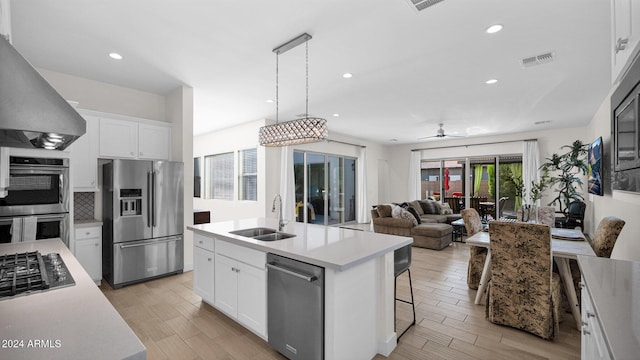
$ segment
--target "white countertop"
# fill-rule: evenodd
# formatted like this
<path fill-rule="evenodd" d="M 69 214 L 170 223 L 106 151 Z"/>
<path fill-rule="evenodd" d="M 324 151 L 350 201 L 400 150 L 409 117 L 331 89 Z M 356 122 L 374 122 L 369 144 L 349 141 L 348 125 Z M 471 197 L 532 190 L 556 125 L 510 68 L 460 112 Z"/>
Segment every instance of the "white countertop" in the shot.
<path fill-rule="evenodd" d="M 374 258 L 412 243 L 413 239 L 409 237 L 390 235 L 342 228 L 292 222 L 286 225 L 283 232 L 295 235 L 295 237 L 274 241 L 261 241 L 232 234 L 229 231 L 260 227 L 278 229 L 277 220 L 269 218 L 252 218 L 188 226 L 187 228 L 205 236 L 212 236 L 242 246 L 287 257 L 336 270 L 343 271 Z"/>
<path fill-rule="evenodd" d="M 593 301 L 593 306 L 602 327 L 604 335 L 614 359 L 637 359 L 640 355 L 640 262 L 635 262 L 588 256 L 578 256 L 578 260 L 587 290 Z"/>
<path fill-rule="evenodd" d="M 103 222 L 95 219 L 90 219 L 88 220 L 74 220 L 74 228 L 75 228 L 98 227 L 103 225 Z"/>
<path fill-rule="evenodd" d="M 58 239 L 9 244 L 0 244 L 0 255 L 39 250 L 43 255 L 53 252 L 60 253 L 76 284 L 72 286 L 8 299 L 0 300 L 0 345 L 6 345 L 5 340 L 17 340 L 23 343 L 16 348 L 0 348 L 0 358 L 11 359 L 146 359 L 146 350 L 144 346 L 102 293 L 65 245 Z M 29 341 L 33 346 L 35 340 L 49 340 L 49 347 L 29 347 Z"/>

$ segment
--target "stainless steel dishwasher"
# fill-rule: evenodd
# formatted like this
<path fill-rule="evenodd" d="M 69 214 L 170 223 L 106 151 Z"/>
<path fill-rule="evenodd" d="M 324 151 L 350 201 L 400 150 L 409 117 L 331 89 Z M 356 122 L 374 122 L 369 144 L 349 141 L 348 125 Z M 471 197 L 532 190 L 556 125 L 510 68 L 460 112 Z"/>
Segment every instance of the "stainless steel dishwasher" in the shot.
<path fill-rule="evenodd" d="M 324 268 L 273 254 L 267 254 L 268 280 L 268 292 L 267 296 L 268 312 L 268 338 L 269 344 L 289 359 L 324 359 Z"/>

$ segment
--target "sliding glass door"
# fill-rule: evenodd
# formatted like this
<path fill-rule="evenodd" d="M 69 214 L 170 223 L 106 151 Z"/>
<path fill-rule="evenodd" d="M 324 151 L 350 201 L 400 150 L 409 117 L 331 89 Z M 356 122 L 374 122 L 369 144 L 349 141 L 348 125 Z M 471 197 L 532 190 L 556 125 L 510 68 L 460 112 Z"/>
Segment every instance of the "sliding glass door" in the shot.
<path fill-rule="evenodd" d="M 355 220 L 356 166 L 356 159 L 325 154 L 294 151 L 294 167 L 296 194 L 296 218 L 298 222 L 303 222 L 327 225 L 337 224 Z"/>

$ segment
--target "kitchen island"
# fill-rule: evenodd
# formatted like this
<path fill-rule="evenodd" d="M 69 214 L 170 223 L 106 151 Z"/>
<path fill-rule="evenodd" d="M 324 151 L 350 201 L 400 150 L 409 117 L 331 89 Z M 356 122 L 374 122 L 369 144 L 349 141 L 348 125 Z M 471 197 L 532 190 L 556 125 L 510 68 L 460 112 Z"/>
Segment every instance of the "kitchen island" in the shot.
<path fill-rule="evenodd" d="M 194 232 L 194 289 L 204 300 L 225 313 L 264 339 L 269 339 L 266 330 L 266 253 L 275 254 L 325 268 L 324 305 L 324 354 L 326 359 L 362 359 L 374 357 L 377 353 L 388 356 L 396 345 L 396 334 L 394 328 L 394 251 L 413 242 L 412 238 L 302 223 L 288 223 L 282 231 L 295 236 L 290 238 L 273 241 L 262 241 L 234 234 L 230 231 L 255 228 L 279 228 L 277 219 L 252 218 L 198 225 L 187 227 Z M 252 285 L 248 296 L 242 296 L 243 292 L 238 286 L 236 306 L 228 306 L 226 291 L 229 287 L 226 280 L 223 287 L 218 275 L 219 260 L 226 261 L 230 258 L 237 262 L 238 274 L 251 273 Z M 243 271 L 241 266 L 245 266 L 248 271 Z"/>
<path fill-rule="evenodd" d="M 133 359 L 146 359 L 146 350 L 144 346 L 102 293 L 66 246 L 58 239 L 9 244 L 0 244 L 0 254 L 12 254 L 38 250 L 42 254 L 59 253 L 75 281 L 75 285 L 0 300 L 0 359 Z"/>

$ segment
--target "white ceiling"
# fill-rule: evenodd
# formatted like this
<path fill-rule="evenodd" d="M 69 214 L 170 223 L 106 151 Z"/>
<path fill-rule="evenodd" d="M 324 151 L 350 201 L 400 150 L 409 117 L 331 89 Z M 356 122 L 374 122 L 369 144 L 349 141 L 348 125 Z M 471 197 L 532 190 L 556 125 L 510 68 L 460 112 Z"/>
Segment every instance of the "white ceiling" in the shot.
<path fill-rule="evenodd" d="M 275 119 L 276 107 L 265 100 L 275 98 L 275 47 L 306 31 L 314 38 L 309 42 L 310 114 L 328 119 L 330 131 L 379 142 L 416 143 L 418 138 L 434 135 L 441 121 L 448 134 L 469 135 L 508 133 L 587 125 L 610 89 L 610 1 L 600 0 L 445 0 L 419 13 L 405 0 L 172 0 L 64 0 L 13 0 L 11 4 L 13 44 L 34 66 L 163 95 L 183 84 L 194 87 L 194 134 L 199 134 L 262 118 Z M 300 46 L 280 56 L 280 121 L 289 120 L 304 112 L 304 46 Z M 520 59 L 553 51 L 556 59 L 551 63 L 529 68 L 521 67 Z M 484 30 L 497 22 L 505 28 L 492 36 Z M 106 55 L 116 50 L 125 58 L 117 62 Z M 491 77 L 500 80 L 492 86 L 484 83 Z M 355 74 L 350 80 L 341 77 L 346 71 Z"/>

